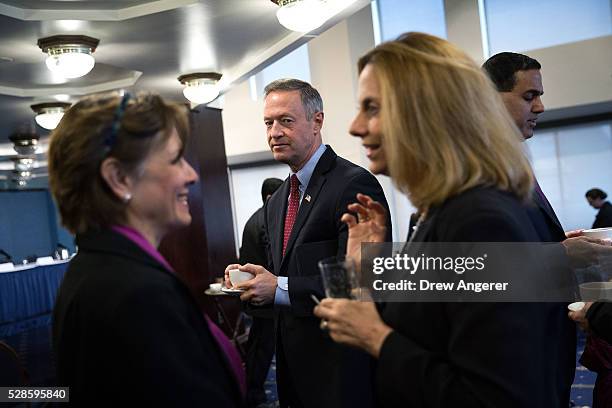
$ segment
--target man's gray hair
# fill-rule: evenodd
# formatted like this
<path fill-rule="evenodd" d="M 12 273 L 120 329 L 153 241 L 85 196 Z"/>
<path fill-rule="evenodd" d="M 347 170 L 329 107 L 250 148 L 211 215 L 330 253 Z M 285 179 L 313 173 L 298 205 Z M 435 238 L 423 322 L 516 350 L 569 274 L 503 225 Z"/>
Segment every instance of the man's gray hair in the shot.
<path fill-rule="evenodd" d="M 323 101 L 318 91 L 307 82 L 291 78 L 277 79 L 267 85 L 264 90 L 264 97 L 267 97 L 271 92 L 299 91 L 307 120 L 312 120 L 316 112 L 323 112 Z"/>

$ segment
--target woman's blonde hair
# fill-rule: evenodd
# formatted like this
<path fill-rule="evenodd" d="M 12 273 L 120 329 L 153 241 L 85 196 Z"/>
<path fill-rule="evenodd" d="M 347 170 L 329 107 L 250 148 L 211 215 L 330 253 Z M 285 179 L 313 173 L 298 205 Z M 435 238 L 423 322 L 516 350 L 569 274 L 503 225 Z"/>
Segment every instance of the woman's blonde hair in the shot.
<path fill-rule="evenodd" d="M 491 82 L 470 57 L 449 42 L 427 34 L 413 32 L 404 34 L 396 40 L 381 44 L 359 59 L 358 66 L 360 74 L 367 64 L 373 67 L 381 92 L 381 116 L 384 148 L 390 175 L 398 188 L 407 194 L 414 205 L 420 210 L 440 204 L 449 198 L 475 186 L 491 186 L 513 193 L 523 200 L 529 197 L 533 184 L 533 174 L 521 144 L 522 138 Z"/>
<path fill-rule="evenodd" d="M 189 133 L 188 111 L 184 105 L 166 102 L 160 96 L 153 94 L 141 94 L 133 98 L 114 93 L 86 97 L 71 107 L 51 135 L 48 156 L 49 180 L 50 188 L 58 207 L 64 226 L 73 233 L 83 233 L 90 230 L 98 230 L 124 221 L 126 204 L 113 193 L 100 173 L 100 166 L 105 158 L 114 156 L 127 173 L 139 177 L 142 165 L 151 152 L 163 147 L 175 129 L 184 147 Z"/>

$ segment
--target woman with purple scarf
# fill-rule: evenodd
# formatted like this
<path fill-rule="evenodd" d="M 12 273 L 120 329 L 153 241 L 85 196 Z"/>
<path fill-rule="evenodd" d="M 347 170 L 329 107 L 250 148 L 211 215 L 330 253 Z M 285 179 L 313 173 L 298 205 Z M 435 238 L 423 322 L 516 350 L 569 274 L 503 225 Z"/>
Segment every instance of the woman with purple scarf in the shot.
<path fill-rule="evenodd" d="M 203 314 L 188 289 L 157 249 L 164 235 L 191 222 L 188 201 L 189 186 L 198 180 L 197 174 L 182 156 L 189 130 L 188 113 L 184 106 L 168 103 L 155 95 L 112 95 L 86 97 L 71 108 L 51 136 L 49 151 L 49 182 L 64 225 L 77 236 L 78 253 L 71 262 L 59 291 L 53 315 L 53 342 L 58 371 L 58 385 L 70 387 L 70 402 L 76 405 L 124 405 L 135 401 L 144 406 L 201 406 L 237 407 L 243 405 L 244 375 L 237 352 L 214 324 Z"/>

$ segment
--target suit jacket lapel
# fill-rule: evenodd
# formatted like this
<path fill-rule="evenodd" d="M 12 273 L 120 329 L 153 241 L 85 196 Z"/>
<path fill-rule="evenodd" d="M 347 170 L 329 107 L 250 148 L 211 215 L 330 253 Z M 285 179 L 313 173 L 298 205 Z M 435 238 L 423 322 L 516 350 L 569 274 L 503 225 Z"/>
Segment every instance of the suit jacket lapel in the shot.
<path fill-rule="evenodd" d="M 559 231 L 563 232 L 563 228 L 554 211 L 541 189 L 537 185 L 535 191 L 533 195 L 534 197 L 534 201 L 545 215 L 547 217 L 551 220 L 553 224 L 557 227 Z"/>
<path fill-rule="evenodd" d="M 327 146 L 327 148 L 319 160 L 314 170 L 303 198 L 301 202 L 299 210 L 288 241 L 286 251 L 281 264 L 282 269 L 285 265 L 293 246 L 312 209 L 323 186 L 326 180 L 325 174 L 330 170 L 337 156 L 331 147 Z M 304 199 L 310 195 L 310 201 Z M 282 255 L 282 241 L 280 252 Z M 282 232 L 278 236 L 282 237 Z M 286 213 L 286 205 L 284 213 Z"/>

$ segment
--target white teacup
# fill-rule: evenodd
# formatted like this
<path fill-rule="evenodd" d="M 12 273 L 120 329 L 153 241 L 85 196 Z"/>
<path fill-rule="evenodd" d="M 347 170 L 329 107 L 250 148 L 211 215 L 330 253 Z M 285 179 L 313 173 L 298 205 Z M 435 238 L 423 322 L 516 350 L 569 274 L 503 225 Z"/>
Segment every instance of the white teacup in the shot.
<path fill-rule="evenodd" d="M 612 227 L 609 227 L 605 228 L 601 228 L 584 230 L 582 233 L 587 237 L 595 239 L 612 239 Z"/>
<path fill-rule="evenodd" d="M 585 302 L 575 302 L 568 305 L 568 309 L 571 311 L 575 311 L 575 312 L 579 311 L 583 309 L 585 305 Z"/>
<path fill-rule="evenodd" d="M 579 289 L 581 297 L 583 301 L 611 300 L 612 300 L 612 282 L 587 282 L 579 285 Z"/>
<path fill-rule="evenodd" d="M 254 278 L 255 277 L 252 273 L 241 271 L 238 269 L 233 269 L 229 271 L 229 278 L 232 285 L 235 286 L 241 283 L 249 280 Z"/>

